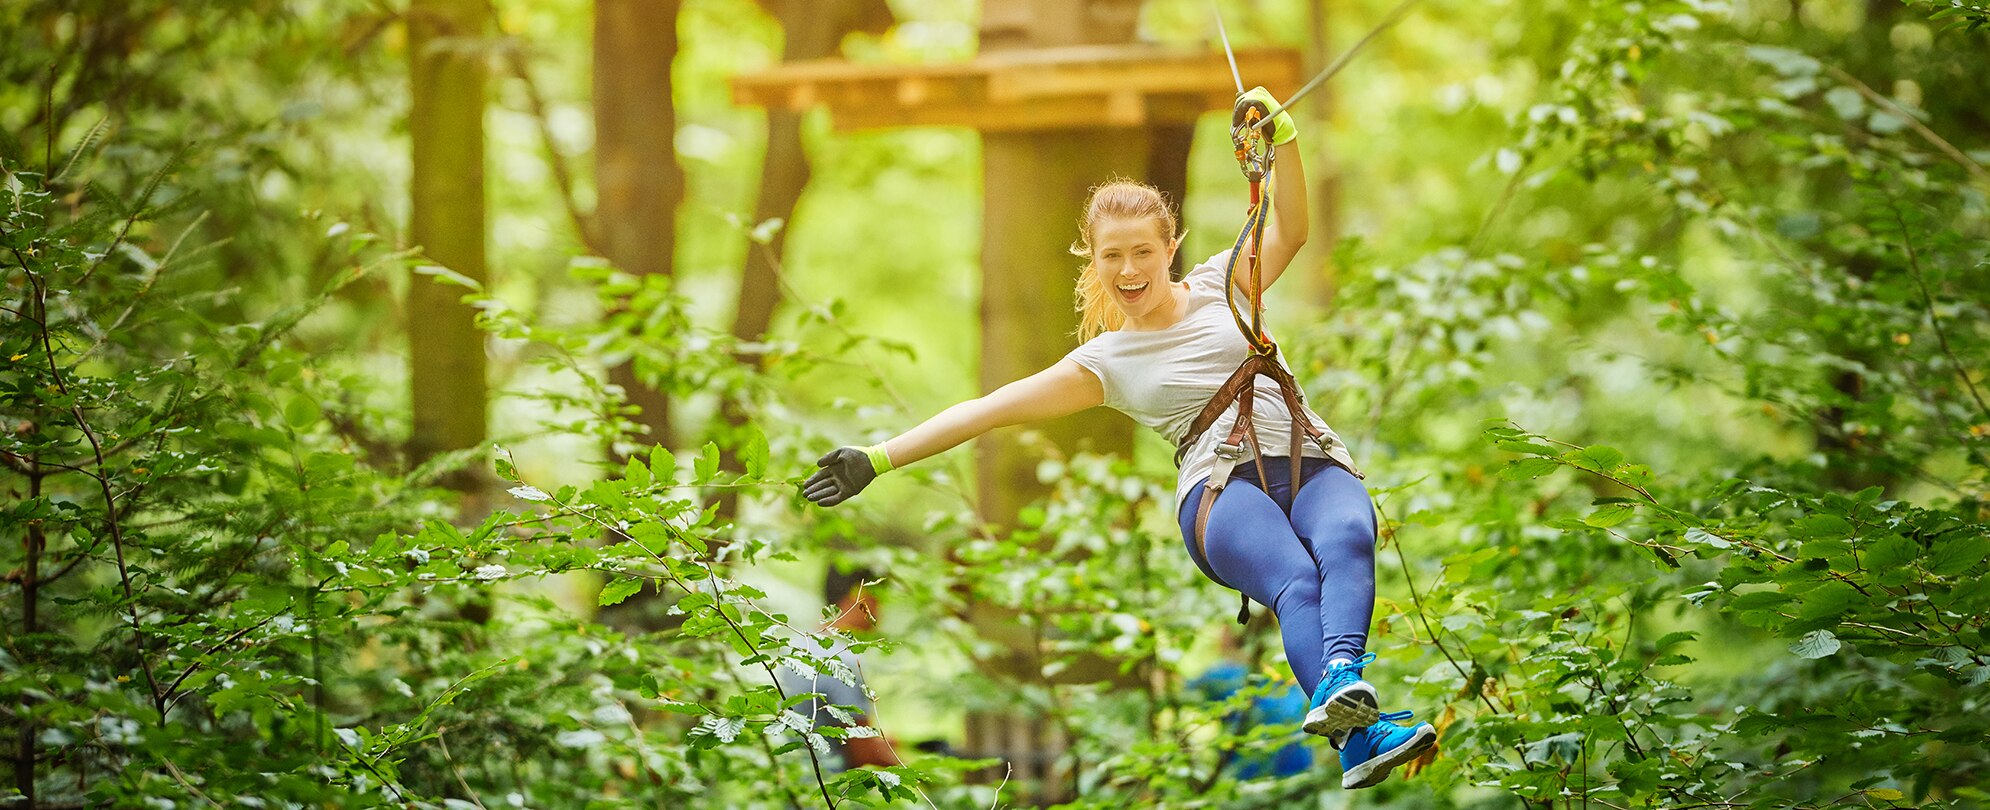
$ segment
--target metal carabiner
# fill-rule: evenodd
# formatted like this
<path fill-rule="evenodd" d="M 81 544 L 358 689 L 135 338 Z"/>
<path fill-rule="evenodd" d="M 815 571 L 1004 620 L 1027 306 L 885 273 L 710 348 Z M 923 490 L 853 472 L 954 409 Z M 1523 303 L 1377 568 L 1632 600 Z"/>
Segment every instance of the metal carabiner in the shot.
<path fill-rule="evenodd" d="M 1243 174 L 1252 183 L 1261 182 L 1271 169 L 1274 153 L 1270 134 L 1264 131 L 1263 124 L 1271 112 L 1262 102 L 1240 95 L 1233 108 L 1231 135 L 1235 156 Z"/>

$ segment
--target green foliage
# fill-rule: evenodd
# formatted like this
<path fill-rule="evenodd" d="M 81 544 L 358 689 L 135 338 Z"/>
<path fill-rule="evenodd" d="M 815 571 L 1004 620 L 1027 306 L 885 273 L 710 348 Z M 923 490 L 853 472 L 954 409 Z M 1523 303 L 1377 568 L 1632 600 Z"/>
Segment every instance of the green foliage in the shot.
<path fill-rule="evenodd" d="M 356 771 L 368 762 L 336 752 L 326 672 L 353 650 L 346 638 L 360 622 L 325 578 L 320 555 L 361 535 L 408 524 L 433 503 L 419 485 L 366 467 L 333 429 L 336 379 L 288 344 L 297 325 L 354 279 L 401 256 L 374 255 L 309 298 L 247 322 L 215 323 L 207 293 L 185 280 L 214 253 L 188 236 L 203 218 L 186 216 L 177 157 L 122 194 L 90 180 L 90 140 L 68 164 L 82 179 L 64 182 L 5 163 L 0 225 L 10 278 L 4 336 L 7 433 L 0 448 L 19 499 L 0 516 L 0 528 L 22 541 L 8 546 L 19 601 L 10 602 L 3 686 L 12 723 L 22 728 L 11 787 L 29 792 L 22 764 L 39 759 L 41 801 L 123 805 L 146 795 L 254 796 L 302 802 L 323 792 L 311 762 Z"/>
<path fill-rule="evenodd" d="M 377 136 L 399 108 L 391 14 L 353 3 L 7 5 L 0 96 L 1 387 L 4 396 L 0 704 L 8 723 L 5 786 L 50 806 L 228 803 L 334 806 L 991 806 L 1061 792 L 1070 808 L 1340 806 L 1329 748 L 1311 742 L 1320 767 L 1295 779 L 1238 781 L 1228 762 L 1290 744 L 1297 731 L 1234 721 L 1286 672 L 1263 621 L 1239 634 L 1248 687 L 1220 702 L 1189 689 L 1235 603 L 1188 564 L 1166 510 L 1170 474 L 1122 460 L 1044 452 L 1054 492 L 1006 532 L 983 527 L 945 463 L 918 465 L 833 513 L 803 508 L 790 487 L 824 447 L 926 415 L 924 400 L 973 383 L 946 360 L 972 337 L 904 304 L 972 253 L 960 221 L 936 216 L 936 187 L 973 186 L 971 137 L 941 132 L 815 137 L 819 200 L 797 215 L 788 245 L 857 302 L 790 300 L 778 333 L 747 343 L 711 328 L 714 277 L 785 224 L 744 221 L 747 128 L 706 83 L 687 85 L 695 222 L 678 279 L 637 278 L 573 252 L 565 234 L 519 247 L 563 215 L 525 180 L 496 192 L 505 269 L 473 296 L 492 339 L 508 422 L 496 444 L 411 467 L 401 461 L 392 300 L 401 285 L 437 283 L 392 254 L 395 145 Z M 1985 804 L 1990 439 L 1984 54 L 1979 3 L 1542 3 L 1406 21 L 1399 72 L 1342 91 L 1423 99 L 1469 84 L 1472 101 L 1441 114 L 1428 104 L 1350 116 L 1406 133 L 1382 145 L 1334 144 L 1419 164 L 1383 179 L 1405 182 L 1464 153 L 1457 195 L 1397 205 L 1382 238 L 1342 245 L 1334 310 L 1283 332 L 1305 387 L 1360 456 L 1385 517 L 1373 677 L 1390 708 L 1413 708 L 1444 730 L 1444 749 L 1359 799 L 1390 807 L 1977 807 Z M 825 754 L 862 730 L 812 726 L 785 672 L 849 678 L 836 646 L 921 667 L 917 690 L 878 695 L 877 719 L 999 711 L 1039 721 L 1065 743 L 1055 785 L 1009 783 L 992 763 L 911 754 L 898 767 L 838 771 Z M 885 569 L 894 634 L 855 639 L 783 613 L 769 573 L 795 561 L 849 556 Z M 531 30 L 542 74 L 584 84 L 576 14 L 505 4 L 503 31 Z M 680 68 L 703 78 L 770 48 L 767 30 L 722 3 L 699 3 L 688 18 L 750 45 L 697 43 Z M 603 368 L 626 360 L 689 414 L 672 444 L 641 435 Z M 1487 51 L 1488 79 L 1413 75 L 1416 58 L 1461 36 Z M 467 500 L 426 488 L 446 470 L 492 463 L 501 485 Z M 877 407 L 913 349 L 929 354 L 921 393 Z M 1345 201 L 1355 224 L 1394 204 L 1383 194 Z M 601 606 L 651 617 L 647 625 L 597 620 Z M 983 637 L 991 613 L 1018 633 Z"/>

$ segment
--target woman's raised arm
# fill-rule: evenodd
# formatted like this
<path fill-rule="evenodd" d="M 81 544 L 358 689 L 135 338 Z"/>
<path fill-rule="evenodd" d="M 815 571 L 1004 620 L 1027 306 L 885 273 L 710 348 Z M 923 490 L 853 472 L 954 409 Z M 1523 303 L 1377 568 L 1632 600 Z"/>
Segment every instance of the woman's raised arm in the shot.
<path fill-rule="evenodd" d="M 881 444 L 867 448 L 842 447 L 818 460 L 819 469 L 804 485 L 804 496 L 821 506 L 834 506 L 860 492 L 877 474 L 936 455 L 995 428 L 1063 416 L 1103 404 L 1103 385 L 1093 373 L 1067 358 L 1038 373 L 1010 383 L 986 395 L 951 406 L 913 428 Z"/>
<path fill-rule="evenodd" d="M 1260 245 L 1260 278 L 1264 289 L 1268 289 L 1284 272 L 1307 239 L 1310 219 L 1305 175 L 1300 150 L 1296 144 L 1297 126 L 1288 112 L 1281 110 L 1270 118 L 1268 135 L 1275 146 L 1271 176 L 1268 180 L 1270 186 L 1272 211 Z M 1240 95 L 1233 122 L 1240 122 L 1248 104 L 1254 103 L 1266 109 L 1278 109 L 1278 101 L 1260 85 Z M 1247 295 L 1251 294 L 1249 273 L 1240 272 L 1232 279 L 1235 287 Z"/>
<path fill-rule="evenodd" d="M 1281 276 L 1308 238 L 1310 216 L 1304 169 L 1296 140 L 1276 147 L 1273 167 L 1272 198 L 1273 210 L 1271 220 L 1266 228 L 1261 256 L 1261 279 L 1266 289 Z M 1240 284 L 1249 283 L 1241 272 L 1236 278 Z"/>

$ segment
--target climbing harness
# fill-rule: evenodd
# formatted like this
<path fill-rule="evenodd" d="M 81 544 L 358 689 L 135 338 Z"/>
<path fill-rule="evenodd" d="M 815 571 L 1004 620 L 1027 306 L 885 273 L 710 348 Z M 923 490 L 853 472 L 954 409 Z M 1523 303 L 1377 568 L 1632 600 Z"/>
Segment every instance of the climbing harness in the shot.
<path fill-rule="evenodd" d="M 1193 540 L 1198 555 L 1206 562 L 1206 529 L 1213 506 L 1242 457 L 1248 441 L 1260 482 L 1266 482 L 1261 445 L 1256 435 L 1253 414 L 1257 378 L 1263 376 L 1275 384 L 1290 416 L 1289 456 L 1294 497 L 1300 484 L 1303 442 L 1314 442 L 1332 458 L 1328 435 L 1305 414 L 1304 394 L 1279 358 L 1277 345 L 1263 329 L 1261 243 L 1271 204 L 1275 147 L 1265 125 L 1340 70 L 1356 52 L 1382 31 L 1396 23 L 1418 0 L 1403 0 L 1384 21 L 1274 111 L 1256 99 L 1246 97 L 1220 12 L 1210 1 L 1239 95 L 1232 112 L 1231 137 L 1236 160 L 1249 185 L 1250 203 L 1246 219 L 1226 262 L 1223 289 L 1234 321 L 1249 346 L 1249 355 L 1225 382 L 1191 424 L 1175 455 L 1177 465 L 1215 422 L 1234 405 L 1236 418 L 1226 439 L 1215 448 L 1215 461 L 1193 524 Z M 1250 320 L 1239 310 L 1234 284 L 1240 257 L 1249 273 Z M 1242 602 L 1237 621 L 1248 624 L 1250 598 L 1239 591 Z M 1205 566 L 1220 586 L 1231 587 L 1214 574 L 1213 567 Z M 1347 468 L 1358 479 L 1361 472 Z"/>
<path fill-rule="evenodd" d="M 1247 358 L 1224 383 L 1192 423 L 1176 454 L 1177 464 L 1223 414 L 1234 406 L 1236 418 L 1228 435 L 1215 451 L 1216 459 L 1193 523 L 1193 540 L 1202 559 L 1207 560 L 1206 531 L 1213 505 L 1241 460 L 1248 441 L 1260 482 L 1268 481 L 1264 471 L 1262 447 L 1256 435 L 1253 415 L 1257 377 L 1264 376 L 1276 384 L 1291 421 L 1289 450 L 1292 486 L 1296 489 L 1299 483 L 1303 441 L 1311 441 L 1328 450 L 1325 432 L 1307 417 L 1301 390 L 1279 359 L 1278 346 L 1263 329 L 1261 246 L 1271 198 L 1270 189 L 1274 155 L 1269 135 L 1256 125 L 1266 108 L 1254 100 L 1242 99 L 1233 114 L 1232 138 L 1239 164 L 1250 184 L 1251 203 L 1245 224 L 1231 250 L 1224 272 L 1225 298 L 1235 322 L 1250 348 Z M 1235 275 L 1240 261 L 1248 268 L 1250 316 L 1247 324 L 1235 296 Z M 1249 621 L 1249 597 L 1243 595 L 1238 620 L 1241 625 Z M 1212 577 L 1226 587 L 1230 587 L 1211 571 Z"/>

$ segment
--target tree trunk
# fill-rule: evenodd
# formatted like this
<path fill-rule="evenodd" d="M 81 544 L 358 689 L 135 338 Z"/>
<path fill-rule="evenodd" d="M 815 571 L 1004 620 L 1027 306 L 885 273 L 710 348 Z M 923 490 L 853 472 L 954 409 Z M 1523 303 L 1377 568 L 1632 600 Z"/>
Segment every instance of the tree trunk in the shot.
<path fill-rule="evenodd" d="M 485 282 L 485 186 L 483 117 L 486 91 L 485 63 L 475 42 L 481 40 L 488 11 L 481 0 L 414 0 L 407 14 L 411 73 L 412 195 L 410 237 L 431 261 L 479 283 Z M 483 334 L 474 324 L 475 310 L 459 301 L 467 290 L 420 275 L 411 284 L 408 303 L 413 420 L 409 454 L 417 464 L 441 452 L 479 446 L 486 437 L 486 360 Z M 466 471 L 446 481 L 453 488 L 468 491 L 476 475 Z"/>
<path fill-rule="evenodd" d="M 608 260 L 619 269 L 639 276 L 672 275 L 677 209 L 684 196 L 684 178 L 674 150 L 675 116 L 671 68 L 678 49 L 677 17 L 682 0 L 596 0 L 593 91 L 594 95 L 598 202 L 596 215 Z M 610 380 L 625 390 L 631 403 L 642 409 L 638 421 L 649 429 L 651 441 L 670 447 L 671 425 L 667 395 L 638 380 L 632 364 L 625 363 L 610 370 Z"/>

